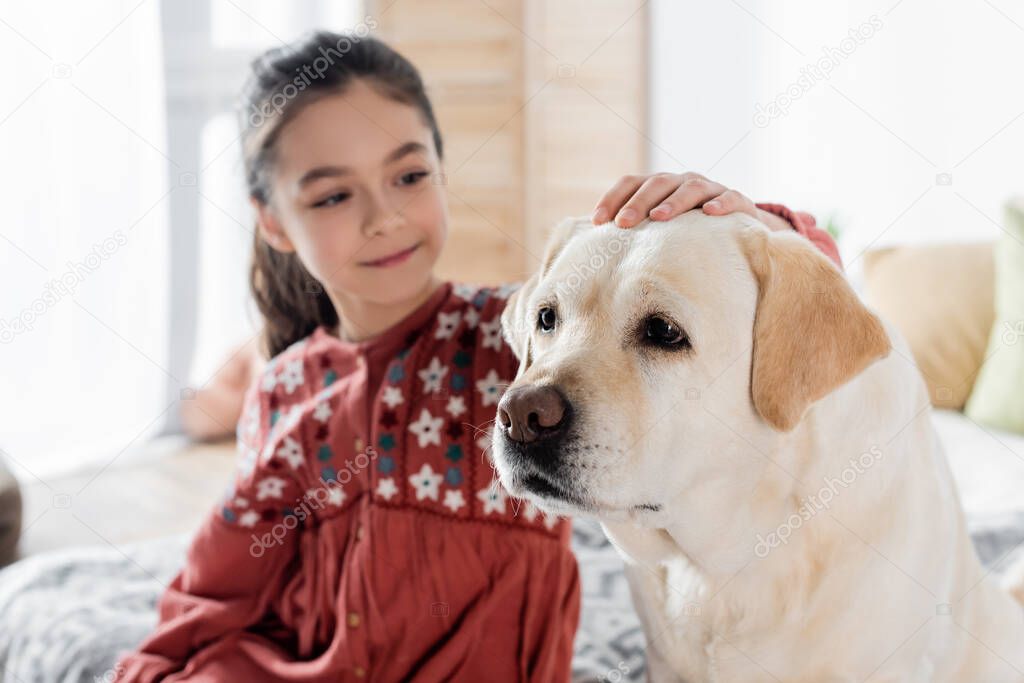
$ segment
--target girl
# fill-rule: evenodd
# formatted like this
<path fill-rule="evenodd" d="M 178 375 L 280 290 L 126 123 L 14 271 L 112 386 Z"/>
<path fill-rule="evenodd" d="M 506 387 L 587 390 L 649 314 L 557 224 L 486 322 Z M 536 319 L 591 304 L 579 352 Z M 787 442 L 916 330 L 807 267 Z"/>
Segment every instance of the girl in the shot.
<path fill-rule="evenodd" d="M 506 496 L 487 461 L 488 432 L 502 389 L 515 375 L 517 361 L 502 340 L 499 317 L 510 289 L 441 282 L 432 271 L 446 239 L 448 216 L 443 184 L 442 139 L 418 73 L 410 63 L 378 40 L 318 33 L 288 49 L 273 49 L 254 62 L 243 141 L 250 195 L 258 220 L 251 275 L 251 288 L 265 320 L 264 343 L 271 361 L 247 393 L 237 432 L 240 465 L 233 487 L 195 535 L 184 567 L 161 599 L 157 630 L 118 664 L 119 680 L 288 681 L 568 681 L 580 600 L 577 567 L 569 546 L 570 525 Z M 647 216 L 663 220 L 700 205 L 707 213 L 749 212 L 777 229 L 798 229 L 835 258 L 835 247 L 809 216 L 774 205 L 759 205 L 693 173 L 622 178 L 598 203 L 593 222 L 633 226 Z"/>

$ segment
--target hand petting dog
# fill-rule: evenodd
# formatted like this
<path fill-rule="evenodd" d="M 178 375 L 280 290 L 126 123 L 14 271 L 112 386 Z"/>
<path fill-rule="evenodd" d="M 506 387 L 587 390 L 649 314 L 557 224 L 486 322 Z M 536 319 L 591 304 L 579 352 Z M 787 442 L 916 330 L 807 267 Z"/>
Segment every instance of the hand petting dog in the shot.
<path fill-rule="evenodd" d="M 615 224 L 623 228 L 632 228 L 646 218 L 656 221 L 667 221 L 699 206 L 707 215 L 722 215 L 738 212 L 744 213 L 756 218 L 773 230 L 791 230 L 792 226 L 783 218 L 757 207 L 753 201 L 741 193 L 692 171 L 680 174 L 666 173 L 622 176 L 599 200 L 592 215 L 592 222 L 596 225 L 614 220 Z"/>

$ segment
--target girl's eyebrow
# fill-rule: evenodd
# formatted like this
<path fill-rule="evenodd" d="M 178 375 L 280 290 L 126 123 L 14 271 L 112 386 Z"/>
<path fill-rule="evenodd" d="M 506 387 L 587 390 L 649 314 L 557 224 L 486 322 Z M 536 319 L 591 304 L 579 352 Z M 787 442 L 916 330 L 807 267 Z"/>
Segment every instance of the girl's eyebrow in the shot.
<path fill-rule="evenodd" d="M 352 172 L 352 168 L 345 166 L 321 166 L 309 170 L 299 179 L 298 184 L 300 188 L 320 178 L 341 176 Z M 409 141 L 401 145 L 387 155 L 383 162 L 383 166 L 392 163 L 412 153 L 426 153 L 427 149 L 423 144 L 417 141 Z"/>

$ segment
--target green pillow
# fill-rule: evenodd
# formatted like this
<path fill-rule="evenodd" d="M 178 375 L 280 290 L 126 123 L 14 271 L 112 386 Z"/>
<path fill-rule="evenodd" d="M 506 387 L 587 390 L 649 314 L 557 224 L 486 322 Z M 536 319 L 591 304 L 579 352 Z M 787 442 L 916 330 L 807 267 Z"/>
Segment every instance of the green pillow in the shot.
<path fill-rule="evenodd" d="M 985 361 L 965 407 L 965 412 L 971 419 L 997 428 L 1024 433 L 1024 200 L 1017 200 L 1006 204 L 1005 232 L 995 246 L 995 322 L 989 338 Z"/>

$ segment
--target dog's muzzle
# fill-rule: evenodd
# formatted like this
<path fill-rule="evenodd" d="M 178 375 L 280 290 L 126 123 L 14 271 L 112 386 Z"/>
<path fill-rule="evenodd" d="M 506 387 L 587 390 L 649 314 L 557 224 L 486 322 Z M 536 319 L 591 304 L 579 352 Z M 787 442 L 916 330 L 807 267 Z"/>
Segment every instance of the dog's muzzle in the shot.
<path fill-rule="evenodd" d="M 585 493 L 579 487 L 578 477 L 579 435 L 578 423 L 583 419 L 563 392 L 557 386 L 548 384 L 513 387 L 505 392 L 498 404 L 496 427 L 496 440 L 500 443 L 506 484 L 513 496 L 528 492 L 548 501 L 556 501 L 583 509 L 589 507 Z"/>

